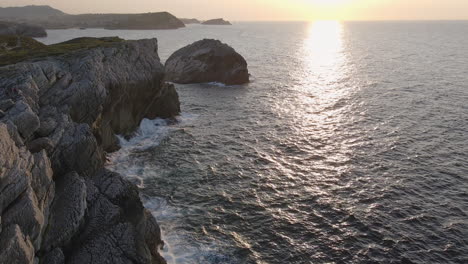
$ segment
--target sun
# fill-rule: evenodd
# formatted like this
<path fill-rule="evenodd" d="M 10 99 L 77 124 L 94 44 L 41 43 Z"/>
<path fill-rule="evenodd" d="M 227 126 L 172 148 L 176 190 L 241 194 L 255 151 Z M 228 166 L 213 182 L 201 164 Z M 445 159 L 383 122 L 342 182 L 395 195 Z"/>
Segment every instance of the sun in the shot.
<path fill-rule="evenodd" d="M 350 0 L 311 0 L 313 4 L 324 6 L 337 6 L 345 4 L 348 2 L 352 1 Z"/>

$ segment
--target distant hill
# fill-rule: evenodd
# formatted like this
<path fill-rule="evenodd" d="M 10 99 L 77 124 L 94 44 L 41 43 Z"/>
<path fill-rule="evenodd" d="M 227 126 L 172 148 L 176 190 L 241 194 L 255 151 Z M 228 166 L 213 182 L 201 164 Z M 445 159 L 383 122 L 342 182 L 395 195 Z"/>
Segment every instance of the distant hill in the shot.
<path fill-rule="evenodd" d="M 70 15 L 49 6 L 27 6 L 23 7 L 14 7 L 0 8 L 0 20 L 26 23 L 40 26 L 49 29 L 85 28 L 127 29 L 175 29 L 185 27 L 184 23 L 168 12 L 145 13 L 137 14 L 90 14 Z"/>
<path fill-rule="evenodd" d="M 67 14 L 57 9 L 55 9 L 49 6 L 41 6 L 29 5 L 31 6 L 17 7 L 12 7 L 0 8 L 0 18 L 7 18 L 15 20 L 27 20 L 47 17 L 54 16 L 62 16 Z"/>

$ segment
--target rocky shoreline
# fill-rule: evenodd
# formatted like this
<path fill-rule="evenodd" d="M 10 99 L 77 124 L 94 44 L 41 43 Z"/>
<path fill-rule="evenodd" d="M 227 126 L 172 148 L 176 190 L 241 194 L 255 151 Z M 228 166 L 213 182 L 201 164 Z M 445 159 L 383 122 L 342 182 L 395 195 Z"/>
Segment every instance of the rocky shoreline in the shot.
<path fill-rule="evenodd" d="M 159 227 L 156 221 L 141 203 L 137 188 L 119 175 L 105 169 L 106 153 L 119 149 L 116 134 L 131 135 L 138 126 L 143 118 L 170 117 L 177 115 L 180 111 L 178 95 L 173 85 L 164 83 L 164 67 L 160 62 L 157 52 L 157 39 L 119 42 L 108 46 L 74 51 L 64 55 L 41 58 L 5 66 L 0 69 L 0 263 L 166 263 L 157 251 L 162 247 Z"/>

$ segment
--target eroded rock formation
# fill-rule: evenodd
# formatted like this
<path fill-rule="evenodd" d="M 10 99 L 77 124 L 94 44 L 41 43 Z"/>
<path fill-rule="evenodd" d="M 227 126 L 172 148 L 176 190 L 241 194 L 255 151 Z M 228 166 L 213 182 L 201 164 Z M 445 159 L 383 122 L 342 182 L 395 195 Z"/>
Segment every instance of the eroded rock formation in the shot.
<path fill-rule="evenodd" d="M 196 42 L 177 51 L 169 57 L 165 64 L 166 70 L 166 76 L 167 80 L 177 83 L 185 84 L 190 83 L 195 83 L 218 82 L 230 85 L 249 83 L 249 75 L 246 61 L 242 56 L 229 46 L 217 40 L 209 39 L 205 39 Z"/>
<path fill-rule="evenodd" d="M 77 51 L 62 56 L 42 58 L 33 62 L 24 62 L 0 68 L 0 263 L 165 263 L 157 251 L 163 244 L 156 220 L 143 207 L 136 187 L 118 175 L 103 168 L 106 152 L 118 149 L 116 134 L 131 135 L 143 118 L 168 117 L 175 116 L 180 112 L 178 97 L 174 87 L 164 83 L 164 69 L 157 54 L 157 41 L 153 39 L 115 43 L 109 46 Z"/>

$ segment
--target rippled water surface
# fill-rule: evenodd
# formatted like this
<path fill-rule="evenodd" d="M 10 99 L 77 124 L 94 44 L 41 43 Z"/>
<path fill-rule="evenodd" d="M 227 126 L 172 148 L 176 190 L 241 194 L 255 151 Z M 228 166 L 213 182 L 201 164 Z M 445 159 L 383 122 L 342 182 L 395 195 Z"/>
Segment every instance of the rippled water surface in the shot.
<path fill-rule="evenodd" d="M 163 253 L 169 263 L 459 263 L 468 263 L 468 22 L 319 22 L 315 23 L 238 23 L 231 27 L 193 26 L 184 29 L 164 31 L 51 30 L 45 43 L 52 43 L 83 35 L 106 36 L 118 35 L 127 39 L 158 37 L 160 45 L 160 55 L 163 61 L 175 50 L 202 38 L 216 38 L 230 44 L 248 60 L 253 82 L 244 86 L 225 87 L 215 84 L 178 85 L 183 113 L 176 124 L 162 120 L 144 121 L 138 136 L 129 141 L 122 141 L 123 149 L 112 156 L 111 168 L 127 176 L 141 187 L 145 202 L 160 222 L 167 245 Z"/>

